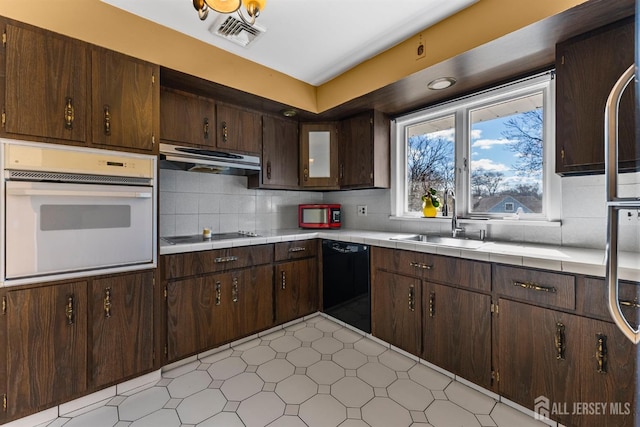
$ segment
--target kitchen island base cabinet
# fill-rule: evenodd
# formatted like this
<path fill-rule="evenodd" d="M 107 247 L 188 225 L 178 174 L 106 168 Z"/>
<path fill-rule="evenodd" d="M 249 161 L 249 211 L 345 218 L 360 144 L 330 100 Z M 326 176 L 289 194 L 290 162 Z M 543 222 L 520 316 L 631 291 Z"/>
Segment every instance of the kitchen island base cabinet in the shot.
<path fill-rule="evenodd" d="M 69 399 L 85 392 L 87 383 L 87 281 L 80 281 L 53 285 L 8 291 L 6 295 L 7 367 L 8 377 L 6 401 L 7 405 L 6 414 L 8 420 L 28 415 Z"/>
<path fill-rule="evenodd" d="M 153 297 L 154 271 L 99 278 L 91 281 L 90 290 L 90 326 L 89 330 L 90 354 L 90 367 L 89 386 L 96 387 L 114 383 L 152 369 L 154 364 Z"/>

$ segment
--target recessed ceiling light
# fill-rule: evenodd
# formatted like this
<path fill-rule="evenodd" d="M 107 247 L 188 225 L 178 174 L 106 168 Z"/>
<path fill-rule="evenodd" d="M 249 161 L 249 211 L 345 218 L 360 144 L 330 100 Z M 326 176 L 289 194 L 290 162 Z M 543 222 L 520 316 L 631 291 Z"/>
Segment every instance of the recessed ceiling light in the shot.
<path fill-rule="evenodd" d="M 294 109 L 283 109 L 282 111 L 281 109 L 281 114 L 286 117 L 293 117 L 297 115 L 297 111 Z"/>
<path fill-rule="evenodd" d="M 427 87 L 432 90 L 440 90 L 448 88 L 452 86 L 456 83 L 456 79 L 455 79 L 451 77 L 443 77 L 434 80 L 428 83 Z"/>

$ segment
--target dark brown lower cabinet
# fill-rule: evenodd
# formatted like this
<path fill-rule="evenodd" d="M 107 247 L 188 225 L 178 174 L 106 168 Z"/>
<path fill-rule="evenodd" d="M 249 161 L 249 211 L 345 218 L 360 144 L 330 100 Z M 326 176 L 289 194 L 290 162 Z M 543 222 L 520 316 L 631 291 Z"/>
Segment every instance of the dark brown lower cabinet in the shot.
<path fill-rule="evenodd" d="M 231 299 L 233 303 L 233 324 L 231 329 L 233 335 L 227 339 L 236 339 L 256 332 L 272 326 L 273 322 L 273 268 L 270 264 L 231 273 Z"/>
<path fill-rule="evenodd" d="M 419 355 L 421 350 L 422 319 L 421 308 L 422 295 L 421 280 L 411 277 L 377 270 L 371 284 L 372 316 L 372 334 L 377 337 L 412 354 Z"/>
<path fill-rule="evenodd" d="M 170 281 L 167 286 L 167 360 L 173 361 L 214 347 L 223 343 L 269 327 L 273 320 L 273 291 L 272 278 L 273 272 L 271 264 L 257 267 Z"/>
<path fill-rule="evenodd" d="M 422 335 L 423 349 L 422 358 L 466 379 L 486 388 L 491 389 L 491 296 L 443 285 L 425 282 L 423 290 L 423 330 Z"/>
<path fill-rule="evenodd" d="M 632 345 L 613 323 L 583 318 L 582 323 L 582 347 L 580 365 L 581 380 L 580 385 L 581 393 L 580 402 L 606 402 L 606 415 L 592 414 L 576 417 L 575 425 L 586 427 L 635 427 L 640 425 L 640 415 L 637 411 L 638 395 L 640 351 L 639 347 Z"/>
<path fill-rule="evenodd" d="M 497 338 L 498 344 L 497 349 L 499 381 L 499 394 L 526 407 L 533 408 L 534 400 L 540 396 L 548 398 L 550 402 L 571 402 L 578 401 L 580 391 L 578 386 L 579 370 L 578 360 L 580 349 L 579 337 L 580 333 L 580 322 L 577 316 L 510 300 L 499 299 L 498 329 Z M 553 417 L 554 418 L 566 423 L 566 417 Z"/>
<path fill-rule="evenodd" d="M 90 387 L 98 387 L 122 380 L 152 369 L 154 361 L 153 354 L 153 291 L 154 271 L 147 271 L 138 273 L 99 278 L 92 281 L 90 287 L 90 325 L 89 332 L 90 354 L 90 372 L 89 383 Z"/>
<path fill-rule="evenodd" d="M 25 289 L 19 289 L 7 292 L 6 320 L 7 342 L 7 370 L 8 374 L 7 391 L 7 420 L 30 414 L 83 393 L 87 386 L 87 281 L 78 281 Z"/>
<path fill-rule="evenodd" d="M 499 299 L 498 327 L 499 393 L 503 396 L 533 410 L 534 402 L 541 397 L 548 399 L 550 418 L 568 426 L 592 427 L 635 427 L 635 416 L 638 353 L 636 348 L 611 323 L 504 299 Z"/>
<path fill-rule="evenodd" d="M 275 270 L 275 296 L 276 302 L 275 317 L 276 323 L 283 323 L 317 311 L 318 307 L 318 295 L 317 258 L 304 259 L 286 262 L 276 265 Z"/>

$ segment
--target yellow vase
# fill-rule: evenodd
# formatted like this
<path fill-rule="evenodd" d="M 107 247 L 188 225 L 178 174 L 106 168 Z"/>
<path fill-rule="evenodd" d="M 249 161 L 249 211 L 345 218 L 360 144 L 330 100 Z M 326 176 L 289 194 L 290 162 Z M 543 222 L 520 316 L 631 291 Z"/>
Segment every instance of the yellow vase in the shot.
<path fill-rule="evenodd" d="M 435 217 L 437 214 L 437 208 L 433 206 L 432 202 L 430 198 L 427 198 L 423 203 L 423 207 L 422 209 L 424 217 Z"/>

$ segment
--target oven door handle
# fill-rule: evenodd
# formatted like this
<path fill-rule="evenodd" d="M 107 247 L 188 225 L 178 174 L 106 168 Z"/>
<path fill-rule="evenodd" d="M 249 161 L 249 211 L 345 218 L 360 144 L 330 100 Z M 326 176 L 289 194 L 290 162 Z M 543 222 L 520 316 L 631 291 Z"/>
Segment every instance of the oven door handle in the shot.
<path fill-rule="evenodd" d="M 45 196 L 68 197 L 94 197 L 117 198 L 152 198 L 152 192 L 128 192 L 106 191 L 84 191 L 62 190 L 29 189 L 11 189 L 9 187 L 6 191 L 7 195 L 16 196 Z"/>

